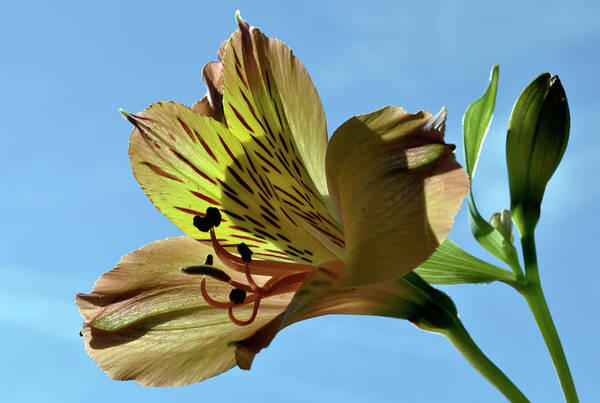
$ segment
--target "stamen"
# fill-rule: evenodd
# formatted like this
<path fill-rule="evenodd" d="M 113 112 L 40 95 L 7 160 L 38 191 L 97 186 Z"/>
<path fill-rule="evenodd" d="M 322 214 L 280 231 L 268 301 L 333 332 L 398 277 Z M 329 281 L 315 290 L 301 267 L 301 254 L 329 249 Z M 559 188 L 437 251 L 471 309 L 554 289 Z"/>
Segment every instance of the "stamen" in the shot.
<path fill-rule="evenodd" d="M 253 291 L 251 287 L 233 280 L 231 278 L 228 274 L 220 270 L 210 266 L 199 265 L 195 266 L 184 266 L 179 269 L 186 274 L 195 275 L 204 275 L 229 284 L 234 287 L 242 290 L 246 292 L 251 292 Z"/>
<path fill-rule="evenodd" d="M 254 302 L 260 299 L 260 296 L 256 295 L 252 295 L 244 299 L 242 303 L 237 304 L 233 302 L 220 302 L 213 299 L 209 295 L 206 288 L 206 279 L 203 279 L 201 283 L 201 293 L 206 302 L 210 305 L 216 308 L 227 309 L 237 306 L 246 305 L 250 303 Z"/>
<path fill-rule="evenodd" d="M 315 266 L 296 263 L 292 263 L 277 261 L 255 260 L 253 262 L 253 270 L 254 274 L 258 275 L 280 277 L 287 272 L 309 272 L 313 270 Z M 228 268 L 241 273 L 245 273 L 245 262 L 240 258 L 230 253 L 221 246 L 217 240 L 214 230 L 210 231 L 212 245 L 218 257 Z"/>
<path fill-rule="evenodd" d="M 229 308 L 228 312 L 230 320 L 234 323 L 239 326 L 245 326 L 251 324 L 255 319 L 257 315 L 260 304 L 260 298 L 254 302 L 254 305 L 252 313 L 249 319 L 245 321 L 242 321 L 236 318 L 233 313 L 233 308 Z"/>
<path fill-rule="evenodd" d="M 222 271 L 213 267 L 204 265 L 193 265 L 189 266 L 184 266 L 179 269 L 186 274 L 199 275 L 206 275 L 221 281 L 228 283 L 230 282 L 231 278 L 229 275 Z"/>
<path fill-rule="evenodd" d="M 243 303 L 246 297 L 246 291 L 236 288 L 230 292 L 229 296 L 229 300 L 235 304 L 239 304 L 238 305 Z"/>
<path fill-rule="evenodd" d="M 227 274 L 219 270 L 209 266 L 190 266 L 181 268 L 182 271 L 187 272 L 204 274 L 225 282 L 235 287 L 230 291 L 229 298 L 230 302 L 221 302 L 213 299 L 208 293 L 206 285 L 206 278 L 203 278 L 201 284 L 201 293 L 205 301 L 211 306 L 222 309 L 228 309 L 228 314 L 231 321 L 239 326 L 244 326 L 248 325 L 254 321 L 257 315 L 260 304 L 261 298 L 296 290 L 298 283 L 302 283 L 308 274 L 304 272 L 294 274 L 281 278 L 273 277 L 266 282 L 264 288 L 260 287 L 254 281 L 250 273 L 249 265 L 246 261 L 246 277 L 250 286 L 233 281 Z M 244 321 L 237 319 L 233 313 L 233 308 L 237 306 L 241 306 L 249 304 L 254 302 L 253 311 L 249 319 Z M 247 297 L 249 292 L 254 294 Z"/>
<path fill-rule="evenodd" d="M 253 292 L 263 297 L 269 296 L 275 293 L 280 292 L 280 288 L 286 285 L 290 285 L 294 283 L 303 282 L 308 273 L 302 272 L 294 274 L 281 278 L 273 277 L 267 281 L 263 288 L 257 284 L 252 277 L 250 270 L 250 265 L 247 261 L 245 264 L 245 273 L 246 279 L 252 291 Z"/>
<path fill-rule="evenodd" d="M 245 275 L 248 282 L 252 291 L 260 295 L 263 295 L 263 289 L 259 286 L 254 281 L 250 272 L 249 264 L 251 261 L 251 256 L 253 253 L 248 246 L 244 243 L 240 243 L 237 248 L 245 265 Z"/>
<path fill-rule="evenodd" d="M 233 303 L 223 303 L 215 300 L 210 297 L 206 289 L 206 279 L 203 279 L 201 283 L 201 292 L 203 297 L 208 304 L 214 307 L 218 308 L 227 309 L 231 307 Z"/>
<path fill-rule="evenodd" d="M 214 227 L 219 227 L 221 220 L 221 213 L 217 208 L 213 207 L 207 207 L 206 213 L 204 217 L 198 215 L 193 217 L 193 225 L 199 230 L 203 232 L 208 232 Z"/>
<path fill-rule="evenodd" d="M 240 257 L 233 255 L 220 245 L 213 228 L 220 224 L 221 218 L 220 212 L 215 208 L 209 207 L 204 217 L 194 216 L 194 225 L 201 231 L 210 231 L 211 241 L 216 255 L 226 266 L 235 271 L 245 274 L 248 285 L 232 280 L 228 274 L 212 266 L 214 257 L 210 254 L 206 256 L 205 265 L 189 266 L 180 267 L 183 272 L 189 274 L 200 274 L 211 277 L 219 281 L 225 282 L 234 287 L 229 294 L 229 302 L 222 302 L 212 299 L 207 291 L 206 278 L 201 279 L 201 294 L 207 304 L 216 308 L 227 309 L 230 320 L 238 326 L 246 326 L 253 322 L 257 316 L 260 304 L 262 298 L 293 291 L 298 288 L 298 284 L 303 282 L 314 266 L 302 264 L 260 260 L 252 260 L 253 253 L 245 243 L 240 243 L 237 248 Z M 236 318 L 233 312 L 233 307 L 246 305 L 253 302 L 253 309 L 250 318 L 244 321 Z M 251 263 L 254 274 L 270 277 L 261 288 L 254 280 L 250 268 Z M 252 294 L 247 297 L 248 292 Z"/>

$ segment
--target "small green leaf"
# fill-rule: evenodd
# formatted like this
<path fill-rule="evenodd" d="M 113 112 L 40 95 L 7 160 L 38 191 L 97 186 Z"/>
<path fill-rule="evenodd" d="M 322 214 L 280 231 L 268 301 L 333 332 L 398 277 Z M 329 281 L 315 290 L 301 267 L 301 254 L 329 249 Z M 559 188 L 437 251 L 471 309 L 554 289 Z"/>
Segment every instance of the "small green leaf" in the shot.
<path fill-rule="evenodd" d="M 489 86 L 481 98 L 472 103 L 467 109 L 463 118 L 463 130 L 467 171 L 472 182 L 482 144 L 490 124 L 494 110 L 498 79 L 498 64 L 492 70 Z M 506 240 L 503 235 L 481 216 L 476 206 L 473 195 L 472 189 L 468 201 L 471 231 L 478 242 L 493 255 L 503 261 L 511 267 L 515 273 L 521 273 L 517 252 L 512 243 Z"/>
<path fill-rule="evenodd" d="M 568 142 L 570 121 L 568 104 L 565 92 L 558 77 L 545 72 L 532 81 L 520 95 L 512 111 L 507 134 L 506 151 L 511 200 L 511 212 L 521 235 L 532 234 L 539 219 L 541 203 L 546 186 L 561 161 Z"/>
<path fill-rule="evenodd" d="M 467 109 L 463 117 L 463 123 L 464 143 L 466 166 L 469 177 L 472 180 L 476 168 L 482 145 L 488 130 L 492 117 L 494 111 L 498 80 L 499 66 L 495 65 L 492 69 L 489 84 L 483 96 L 471 104 Z"/>
<path fill-rule="evenodd" d="M 479 259 L 471 255 L 463 250 L 447 238 L 428 259 L 416 269 L 416 273 L 432 284 L 441 284 L 448 285 L 453 284 L 476 283 L 488 283 L 494 281 L 503 281 L 511 284 L 517 281 L 513 273 L 509 271 Z"/>
<path fill-rule="evenodd" d="M 504 262 L 512 268 L 515 273 L 521 273 L 522 271 L 518 258 L 517 252 L 513 244 L 507 240 L 504 236 L 487 221 L 483 219 L 476 207 L 471 191 L 468 198 L 468 203 L 470 215 L 470 225 L 471 231 L 477 241 L 487 250 L 493 255 Z"/>

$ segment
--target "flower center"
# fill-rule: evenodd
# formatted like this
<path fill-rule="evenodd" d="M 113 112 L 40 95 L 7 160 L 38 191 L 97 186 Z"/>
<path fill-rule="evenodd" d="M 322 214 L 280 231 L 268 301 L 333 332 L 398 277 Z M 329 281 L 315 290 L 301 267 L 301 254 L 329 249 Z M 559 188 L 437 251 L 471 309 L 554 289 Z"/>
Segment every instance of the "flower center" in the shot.
<path fill-rule="evenodd" d="M 229 302 L 223 302 L 215 300 L 209 295 L 206 285 L 206 277 L 201 280 L 201 293 L 206 302 L 211 306 L 222 309 L 227 309 L 230 320 L 237 325 L 244 326 L 251 324 L 256 318 L 262 299 L 294 291 L 299 287 L 313 267 L 308 265 L 260 260 L 252 260 L 253 253 L 245 243 L 240 243 L 237 248 L 240 257 L 233 255 L 220 245 L 213 229 L 220 224 L 221 216 L 217 208 L 208 208 L 204 217 L 194 216 L 194 226 L 204 232 L 210 232 L 212 245 L 219 259 L 230 269 L 245 274 L 246 283 L 235 281 L 227 273 L 212 266 L 213 262 L 213 256 L 208 254 L 204 265 L 190 266 L 181 267 L 183 273 L 208 276 L 216 280 L 227 283 L 233 287 L 229 295 Z M 233 314 L 233 308 L 253 304 L 252 312 L 248 320 L 240 320 Z M 253 278 L 253 274 L 270 277 L 263 285 L 259 286 Z"/>

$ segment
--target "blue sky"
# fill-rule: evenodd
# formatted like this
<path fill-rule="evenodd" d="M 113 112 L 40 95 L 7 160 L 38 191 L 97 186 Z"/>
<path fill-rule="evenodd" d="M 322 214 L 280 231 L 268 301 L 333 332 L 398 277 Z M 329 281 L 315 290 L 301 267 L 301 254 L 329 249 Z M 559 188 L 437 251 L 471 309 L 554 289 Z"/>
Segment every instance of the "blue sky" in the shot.
<path fill-rule="evenodd" d="M 600 278 L 593 255 L 600 247 L 597 210 L 600 193 L 595 167 L 598 160 L 599 62 L 600 6 L 594 1 L 545 1 L 480 1 L 368 2 L 214 2 L 10 2 L 2 5 L 0 15 L 0 133 L 3 145 L 0 158 L 4 196 L 0 201 L 0 340 L 4 347 L 0 383 L 5 402 L 206 401 L 223 398 L 247 401 L 444 402 L 503 402 L 503 397 L 469 366 L 444 338 L 418 330 L 405 321 L 370 317 L 322 317 L 291 326 L 280 333 L 269 348 L 259 354 L 250 373 L 236 369 L 198 385 L 168 389 L 146 389 L 132 382 L 112 382 L 85 353 L 78 332 L 82 321 L 73 302 L 75 293 L 89 291 L 96 278 L 115 264 L 122 255 L 152 241 L 181 233 L 150 204 L 132 176 L 126 151 L 130 125 L 118 112 L 118 107 L 137 112 L 156 100 L 175 100 L 189 105 L 205 94 L 199 73 L 204 63 L 215 59 L 218 46 L 235 28 L 233 14 L 238 7 L 247 21 L 287 43 L 308 69 L 323 101 L 330 133 L 348 118 L 389 104 L 435 112 L 446 104 L 449 112 L 447 138 L 462 154 L 460 121 L 465 108 L 484 91 L 492 64 L 501 64 L 496 114 L 482 154 L 474 186 L 479 207 L 486 217 L 508 205 L 504 151 L 505 130 L 511 107 L 523 87 L 542 71 L 558 73 L 569 97 L 572 123 L 570 143 L 562 163 L 547 189 L 537 236 L 542 280 L 582 401 L 596 400 L 599 352 L 595 339 L 600 330 L 596 287 Z M 506 285 L 444 287 L 455 301 L 464 324 L 481 347 L 534 401 L 559 402 L 562 396 L 548 356 L 524 301 Z M 463 209 L 450 238 L 476 256 L 487 256 L 471 238 Z"/>

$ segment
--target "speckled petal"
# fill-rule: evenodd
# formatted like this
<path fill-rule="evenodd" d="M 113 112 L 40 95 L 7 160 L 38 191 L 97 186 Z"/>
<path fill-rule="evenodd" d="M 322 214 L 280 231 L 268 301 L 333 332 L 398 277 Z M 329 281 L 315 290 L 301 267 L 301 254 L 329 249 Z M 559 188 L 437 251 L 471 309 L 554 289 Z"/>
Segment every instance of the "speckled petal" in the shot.
<path fill-rule="evenodd" d="M 171 102 L 158 102 L 138 114 L 129 114 L 128 118 L 136 127 L 131 135 L 129 152 L 134 175 L 155 206 L 189 236 L 204 242 L 209 242 L 209 234 L 199 231 L 193 224 L 194 215 L 203 216 L 208 207 L 216 207 L 222 212 L 223 221 L 216 229 L 217 237 L 222 246 L 235 253 L 237 244 L 245 241 L 259 258 L 311 264 L 334 259 L 335 255 L 318 240 L 305 230 L 298 218 L 286 208 L 291 198 L 306 209 L 307 219 L 315 222 L 322 219 L 309 205 L 309 199 L 302 199 L 303 192 L 295 195 L 290 179 L 272 170 L 264 171 L 259 158 L 248 145 L 232 134 L 228 128 L 210 117 L 202 116 L 185 106 Z"/>
<path fill-rule="evenodd" d="M 325 116 L 317 93 L 307 72 L 289 48 L 280 41 L 266 37 L 256 28 L 242 22 L 239 29 L 232 35 L 227 45 L 223 59 L 223 103 L 227 124 L 233 134 L 241 140 L 256 163 L 259 170 L 267 173 L 275 189 L 275 195 L 282 210 L 312 238 L 316 238 L 338 258 L 343 258 L 343 242 L 338 220 L 330 212 L 324 169 L 327 140 Z"/>
<path fill-rule="evenodd" d="M 172 386 L 196 383 L 232 368 L 235 364 L 235 348 L 230 343 L 250 336 L 282 312 L 289 302 L 291 295 L 284 295 L 263 299 L 256 320 L 248 326 L 238 326 L 231 322 L 225 309 L 213 308 L 203 300 L 200 289 L 201 277 L 182 273 L 179 267 L 203 264 L 208 254 L 212 252 L 210 248 L 188 237 L 178 237 L 155 242 L 125 256 L 116 268 L 100 277 L 90 294 L 78 294 L 76 301 L 87 323 L 82 331 L 87 351 L 107 374 L 117 380 L 133 380 L 146 386 Z M 217 300 L 227 301 L 230 286 L 207 277 L 207 292 Z M 252 304 L 234 308 L 236 316 L 242 319 L 251 315 Z M 228 272 L 215 255 L 214 266 L 233 276 L 240 273 Z"/>

